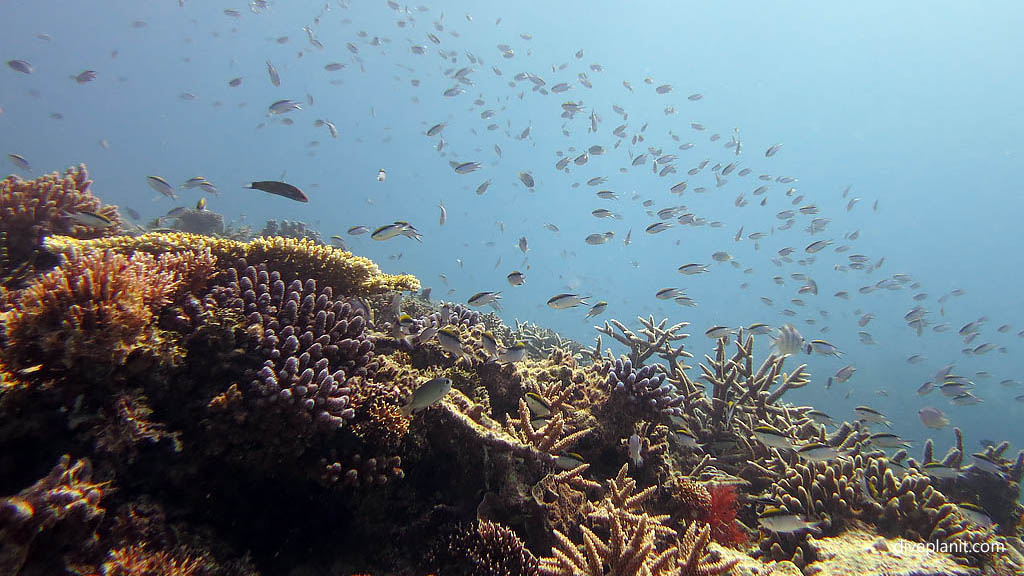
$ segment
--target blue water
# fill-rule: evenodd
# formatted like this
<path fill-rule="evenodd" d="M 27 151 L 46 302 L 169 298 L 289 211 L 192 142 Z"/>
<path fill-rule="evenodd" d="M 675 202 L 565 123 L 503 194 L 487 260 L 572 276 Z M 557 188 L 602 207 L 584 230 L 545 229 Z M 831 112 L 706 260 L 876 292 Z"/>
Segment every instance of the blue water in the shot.
<path fill-rule="evenodd" d="M 1023 8 L 1018 2 L 960 3 L 800 3 L 445 2 L 395 11 L 384 2 L 274 2 L 256 14 L 243 2 L 72 2 L 8 0 L 0 8 L 6 30 L 0 39 L 1 60 L 22 59 L 33 64 L 33 75 L 0 69 L 0 150 L 25 155 L 37 174 L 85 162 L 101 198 L 155 218 L 177 205 L 146 186 L 146 175 L 160 175 L 176 185 L 202 174 L 222 190 L 206 207 L 259 230 L 269 217 L 307 221 L 327 236 L 342 234 L 353 251 L 377 260 L 386 271 L 414 273 L 440 298 L 463 302 L 476 291 L 503 290 L 504 320 L 531 320 L 589 344 L 595 334 L 583 308 L 555 312 L 544 303 L 557 292 L 575 292 L 610 302 L 606 314 L 632 325 L 637 314 L 690 322 L 694 364 L 713 348 L 703 333 L 710 325 L 795 324 L 807 339 L 824 338 L 843 350 L 843 359 L 804 355 L 815 381 L 789 400 L 812 403 L 839 419 L 852 419 L 852 407 L 865 403 L 891 416 L 899 433 L 918 442 L 933 435 L 943 450 L 953 434 L 925 429 L 915 415 L 920 406 L 937 406 L 966 432 L 969 449 L 985 437 L 1024 445 L 1024 434 L 1014 426 L 1024 410 L 1020 356 L 1024 323 L 1019 183 L 1024 127 Z M 914 391 L 947 363 L 976 383 L 977 406 L 955 406 L 937 392 L 921 398 Z M 655 220 L 640 203 L 650 198 L 654 210 L 681 204 L 721 228 L 678 226 L 654 236 L 643 232 Z M 423 232 L 423 243 L 400 237 L 383 243 L 344 233 L 354 225 L 377 227 L 401 218 Z M 242 189 L 247 181 L 282 178 L 306 190 L 309 205 Z M 678 173 L 660 179 L 647 164 L 631 168 L 629 154 L 645 153 L 649 145 L 678 156 Z M 1004 348 L 979 357 L 962 354 L 961 325 L 988 316 L 971 348 L 988 341 Z M 917 293 L 926 293 L 929 325 L 920 337 L 902 320 Z M 558 150 L 573 157 L 595 143 L 608 151 L 566 174 L 555 171 Z M 921 288 L 858 294 L 858 289 L 899 273 L 910 275 Z M 509 84 L 520 71 L 574 85 L 566 94 L 539 94 L 528 79 Z M 267 115 L 268 104 L 285 97 L 304 102 L 291 127 Z M 710 167 L 734 161 L 753 172 L 716 189 Z M 776 212 L 810 204 L 821 211 L 780 232 Z M 834 270 L 856 252 L 885 263 L 872 273 Z M 658 288 L 684 288 L 700 305 L 689 309 L 653 297 Z M 445 98 L 455 69 L 473 67 L 465 94 Z M 848 363 L 858 368 L 851 381 L 824 390 L 826 378 Z M 819 295 L 799 295 L 791 273 L 805 273 L 819 284 Z M 877 316 L 866 328 L 878 345 L 859 344 L 857 318 L 866 312 Z M 610 133 L 623 122 L 630 137 L 646 122 L 645 141 L 634 146 Z M 803 248 L 815 239 L 835 242 L 805 266 Z M 691 262 L 711 265 L 704 276 L 681 276 L 675 268 Z M 584 236 L 609 230 L 616 235 L 606 246 L 587 246 Z M 832 219 L 826 230 L 812 237 L 803 231 L 814 216 Z M 572 99 L 585 108 L 573 121 L 561 118 L 561 104 Z M 772 235 L 758 242 L 733 240 L 739 227 Z M 480 161 L 482 170 L 459 176 L 448 162 Z M 526 286 L 510 288 L 504 277 L 515 268 L 526 273 Z M 794 262 L 776 266 L 771 260 L 783 247 L 794 247 Z M 620 212 L 624 220 L 598 220 L 589 213 L 598 207 Z M 443 151 L 424 131 L 445 121 Z M 727 250 L 741 267 L 711 262 L 712 252 Z M 793 185 L 759 181 L 758 174 L 799 178 Z M 848 213 L 841 193 L 848 186 L 861 201 Z M 97 80 L 81 86 L 69 78 L 90 68 Z M 743 154 L 722 147 L 738 128 Z M 279 69 L 283 85 L 271 86 L 265 61 Z M 310 26 L 325 49 L 312 48 L 301 27 Z M 341 134 L 334 140 L 316 119 L 333 121 Z M 533 173 L 536 191 L 526 191 L 518 172 Z M 682 179 L 690 186 L 680 198 L 667 190 Z M 588 133 L 590 111 L 601 117 L 598 134 Z M 805 200 L 794 206 L 784 193 L 791 185 Z M 202 194 L 183 190 L 181 204 L 193 205 Z M 705 158 L 711 164 L 695 177 L 685 172 Z M 768 183 L 767 206 L 750 193 Z M 940 304 L 938 298 L 958 287 L 967 293 Z M 614 190 L 619 201 L 599 200 L 598 189 Z M 448 223 L 439 227 L 439 201 L 447 207 Z M 504 59 L 496 45 L 512 46 L 515 58 Z M 483 197 L 473 193 L 488 178 L 494 182 Z M 587 72 L 594 89 L 581 86 L 577 73 Z M 777 142 L 784 145 L 772 159 L 763 152 Z M 596 175 L 609 180 L 597 188 L 585 183 Z M 335 73 L 323 69 L 331 61 L 347 65 Z M 611 109 L 614 103 L 629 113 L 628 123 Z M 946 334 L 931 331 L 940 322 L 952 325 Z M 668 95 L 654 92 L 661 83 L 675 87 Z M 530 243 L 525 256 L 517 246 L 521 235 Z M 857 230 L 860 239 L 844 243 L 843 235 Z M 914 353 L 927 358 L 916 365 L 905 362 Z M 750 205 L 733 205 L 741 191 Z M 849 290 L 849 302 L 831 296 Z"/>

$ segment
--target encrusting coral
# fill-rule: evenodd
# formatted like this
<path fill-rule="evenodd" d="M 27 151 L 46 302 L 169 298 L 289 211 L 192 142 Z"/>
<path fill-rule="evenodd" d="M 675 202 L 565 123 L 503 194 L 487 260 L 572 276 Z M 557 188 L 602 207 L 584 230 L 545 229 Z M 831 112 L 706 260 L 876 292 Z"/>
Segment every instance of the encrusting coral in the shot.
<path fill-rule="evenodd" d="M 338 294 L 349 296 L 363 296 L 398 290 L 419 290 L 419 283 L 412 275 L 391 275 L 382 273 L 374 261 L 308 240 L 276 237 L 260 238 L 246 242 L 185 233 L 150 233 L 138 236 L 118 236 L 82 241 L 67 237 L 57 236 L 48 238 L 44 245 L 52 252 L 61 253 L 76 247 L 83 249 L 112 250 L 122 253 L 144 252 L 161 253 L 209 249 L 212 254 L 224 262 L 233 263 L 243 257 L 250 266 L 270 261 L 285 281 L 315 279 L 321 288 L 330 287 Z"/>
<path fill-rule="evenodd" d="M 104 206 L 90 190 L 92 182 L 84 165 L 66 169 L 65 174 L 52 173 L 30 180 L 24 180 L 14 174 L 0 181 L 0 230 L 4 232 L 3 247 L 5 264 L 0 274 L 5 274 L 29 260 L 40 246 L 44 237 L 53 234 L 61 234 L 81 239 L 89 239 L 120 234 L 120 218 L 116 206 Z M 102 228 L 88 227 L 75 222 L 69 215 L 83 212 L 91 212 L 108 218 L 112 225 Z"/>

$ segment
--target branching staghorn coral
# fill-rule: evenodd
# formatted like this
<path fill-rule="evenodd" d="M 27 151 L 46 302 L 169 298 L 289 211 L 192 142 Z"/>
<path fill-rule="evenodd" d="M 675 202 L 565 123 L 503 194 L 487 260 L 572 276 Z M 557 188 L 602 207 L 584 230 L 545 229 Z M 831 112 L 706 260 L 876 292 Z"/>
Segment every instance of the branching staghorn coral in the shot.
<path fill-rule="evenodd" d="M 260 238 L 247 242 L 183 233 L 152 233 L 134 237 L 120 236 L 83 241 L 67 237 L 49 237 L 44 245 L 50 252 L 63 253 L 76 246 L 83 248 L 108 249 L 127 254 L 135 252 L 164 253 L 208 248 L 214 256 L 226 263 L 233 263 L 243 257 L 250 266 L 269 262 L 280 272 L 284 281 L 315 279 L 321 288 L 330 287 L 339 295 L 352 296 L 364 296 L 398 290 L 419 290 L 419 283 L 412 275 L 390 275 L 382 273 L 373 261 L 344 251 L 309 241 L 278 237 Z"/>
<path fill-rule="evenodd" d="M 697 522 L 689 523 L 680 539 L 675 531 L 664 524 L 667 516 L 653 516 L 643 510 L 642 504 L 654 494 L 654 486 L 634 494 L 635 482 L 626 476 L 625 465 L 616 477 L 608 482 L 608 495 L 600 502 L 588 507 L 587 524 L 579 527 L 584 544 L 580 548 L 563 532 L 555 530 L 556 545 L 552 550 L 552 556 L 540 559 L 540 574 L 557 576 L 603 576 L 607 575 L 644 576 L 711 576 L 728 573 L 739 560 L 725 561 L 716 559 L 707 554 L 706 547 L 710 538 L 710 527 Z"/>
<path fill-rule="evenodd" d="M 103 206 L 98 198 L 90 192 L 92 182 L 84 165 L 68 168 L 62 176 L 56 172 L 28 181 L 13 175 L 0 181 L 0 230 L 4 230 L 3 246 L 6 262 L 0 273 L 5 274 L 30 259 L 44 237 L 53 234 L 63 234 L 77 238 L 86 239 L 118 234 L 120 230 L 120 220 L 116 206 Z M 112 225 L 105 228 L 92 228 L 78 224 L 66 215 L 91 211 L 112 220 Z"/>
<path fill-rule="evenodd" d="M 979 505 L 999 526 L 1000 533 L 1009 534 L 1020 521 L 1022 508 L 1018 503 L 1021 477 L 1024 472 L 1024 451 L 1019 451 L 1014 460 L 1007 459 L 1004 455 L 1011 444 L 1005 441 L 995 445 L 986 446 L 980 453 L 965 455 L 963 436 L 960 428 L 954 428 L 955 443 L 940 460 L 934 457 L 934 444 L 932 439 L 925 440 L 921 462 L 911 458 L 906 458 L 906 467 L 927 472 L 926 466 L 938 464 L 961 472 L 954 478 L 932 478 L 932 484 L 941 489 L 943 493 L 959 502 L 967 502 Z M 904 450 L 893 457 L 896 462 L 902 462 L 906 454 Z"/>
<path fill-rule="evenodd" d="M 656 324 L 653 315 L 648 318 L 637 317 L 643 327 L 638 335 L 619 321 L 612 319 L 605 322 L 604 326 L 594 328 L 600 333 L 609 336 L 630 349 L 628 356 L 633 365 L 641 366 L 654 355 L 666 361 L 672 372 L 688 368 L 684 365 L 686 358 L 692 358 L 692 354 L 685 351 L 682 343 L 674 347 L 673 342 L 680 342 L 690 336 L 682 332 L 690 323 L 682 322 L 666 328 L 667 318 Z M 596 359 L 601 356 L 601 342 L 599 337 L 596 346 L 590 354 Z"/>
<path fill-rule="evenodd" d="M 555 350 L 567 351 L 573 356 L 583 356 L 587 348 L 573 340 L 563 337 L 554 331 L 530 322 L 520 322 L 517 318 L 515 330 L 510 335 L 515 340 L 525 342 L 529 356 L 542 358 L 547 356 Z"/>
<path fill-rule="evenodd" d="M 654 532 L 650 518 L 645 514 L 640 515 L 637 523 L 632 523 L 609 511 L 610 524 L 607 537 L 603 538 L 587 526 L 582 526 L 583 538 L 582 550 L 571 540 L 559 531 L 554 532 L 558 544 L 552 551 L 553 556 L 540 559 L 539 573 L 546 576 L 600 576 L 611 575 L 634 576 L 664 574 L 671 567 L 675 549 L 656 551 Z"/>
<path fill-rule="evenodd" d="M 36 279 L 18 295 L 11 310 L 3 318 L 7 341 L 2 353 L 5 364 L 16 371 L 42 364 L 35 376 L 42 378 L 58 378 L 74 374 L 74 380 L 96 381 L 105 378 L 111 371 L 124 364 L 135 350 L 151 351 L 161 358 L 168 358 L 173 345 L 162 336 L 155 321 L 161 309 L 173 301 L 198 278 L 204 278 L 213 270 L 216 260 L 208 251 L 190 251 L 156 257 L 143 253 L 127 257 L 111 251 L 84 251 L 72 250 L 62 256 L 62 262 L 58 268 Z"/>
<path fill-rule="evenodd" d="M 566 429 L 566 423 L 561 412 L 553 412 L 551 417 L 538 427 L 534 426 L 529 408 L 525 400 L 521 399 L 519 405 L 518 418 L 509 420 L 505 428 L 506 433 L 524 444 L 530 445 L 540 451 L 555 455 L 571 450 L 574 443 L 590 432 L 593 428 L 585 428 L 571 431 Z"/>
<path fill-rule="evenodd" d="M 777 406 L 777 402 L 786 391 L 804 386 L 811 380 L 804 364 L 788 374 L 782 372 L 786 356 L 770 355 L 755 372 L 753 368 L 753 335 L 749 333 L 745 339 L 741 328 L 736 337 L 736 351 L 731 357 L 727 357 L 726 348 L 729 339 L 723 337 L 717 341 L 714 358 L 705 355 L 706 363 L 700 365 L 704 380 L 712 386 L 709 426 L 717 430 L 727 430 L 731 419 L 744 413 L 752 415 L 757 422 L 772 423 L 778 415 L 787 415 L 787 408 Z"/>

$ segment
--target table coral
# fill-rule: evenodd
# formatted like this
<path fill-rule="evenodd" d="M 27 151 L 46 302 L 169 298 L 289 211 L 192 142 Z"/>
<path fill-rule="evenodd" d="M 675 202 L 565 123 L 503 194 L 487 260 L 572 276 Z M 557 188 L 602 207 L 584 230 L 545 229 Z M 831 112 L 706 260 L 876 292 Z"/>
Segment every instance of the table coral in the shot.
<path fill-rule="evenodd" d="M 7 265 L 0 273 L 5 273 L 29 259 L 44 237 L 53 234 L 62 234 L 82 239 L 110 236 L 120 233 L 120 219 L 116 206 L 104 206 L 90 190 L 92 182 L 84 165 L 69 168 L 62 174 L 54 172 L 32 180 L 24 180 L 13 174 L 0 181 L 0 229 L 6 233 L 5 245 Z M 93 212 L 109 218 L 114 224 L 104 229 L 87 227 L 74 223 L 66 213 Z"/>
<path fill-rule="evenodd" d="M 142 252 L 159 253 L 208 248 L 212 254 L 228 264 L 243 258 L 251 265 L 269 263 L 280 272 L 284 281 L 315 279 L 320 287 L 330 287 L 338 294 L 349 296 L 362 296 L 398 290 L 417 290 L 421 287 L 414 276 L 384 274 L 373 261 L 344 251 L 307 240 L 275 237 L 258 238 L 248 242 L 184 233 L 151 233 L 138 236 L 118 236 L 82 241 L 67 237 L 49 237 L 45 243 L 46 248 L 53 252 L 62 253 L 76 246 L 83 248 L 110 249 L 122 253 Z"/>

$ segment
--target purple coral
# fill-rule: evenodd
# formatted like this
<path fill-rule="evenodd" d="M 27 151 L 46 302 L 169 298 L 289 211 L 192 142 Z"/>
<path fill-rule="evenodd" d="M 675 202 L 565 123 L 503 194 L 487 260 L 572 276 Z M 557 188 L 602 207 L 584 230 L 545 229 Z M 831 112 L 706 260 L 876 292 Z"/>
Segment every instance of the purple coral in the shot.
<path fill-rule="evenodd" d="M 446 304 L 442 309 L 441 317 L 444 321 L 440 323 L 441 327 L 447 324 L 456 325 L 461 325 L 469 327 L 474 325 L 483 323 L 483 316 L 479 311 L 470 309 L 460 304 L 453 304 L 455 305 Z M 447 318 L 443 315 L 447 312 Z"/>
<path fill-rule="evenodd" d="M 605 384 L 614 391 L 627 391 L 637 399 L 645 402 L 651 407 L 671 415 L 681 416 L 683 397 L 677 394 L 674 386 L 666 381 L 668 376 L 664 373 L 659 373 L 654 365 L 648 365 L 635 369 L 630 358 L 618 358 L 614 364 L 609 363 L 609 371 Z"/>
<path fill-rule="evenodd" d="M 295 279 L 287 287 L 277 271 L 268 272 L 265 267 L 247 266 L 240 276 L 237 269 L 228 270 L 226 290 L 219 295 L 221 300 L 230 298 L 230 304 L 245 311 L 247 333 L 260 335 L 256 349 L 265 360 L 261 368 L 252 372 L 248 394 L 258 406 L 278 408 L 328 429 L 336 429 L 355 415 L 350 399 L 353 390 L 345 383 L 349 378 L 365 376 L 377 368 L 373 358 L 373 343 L 364 335 L 365 321 L 361 311 L 342 299 L 335 299 L 329 286 L 317 293 L 315 280 L 310 279 L 303 283 Z"/>

